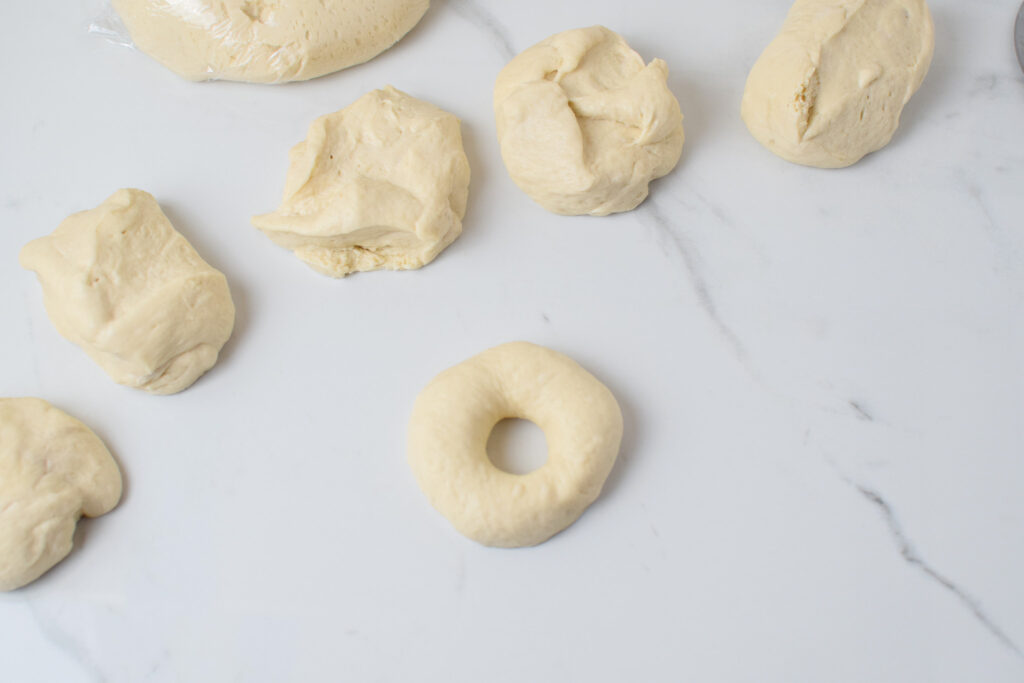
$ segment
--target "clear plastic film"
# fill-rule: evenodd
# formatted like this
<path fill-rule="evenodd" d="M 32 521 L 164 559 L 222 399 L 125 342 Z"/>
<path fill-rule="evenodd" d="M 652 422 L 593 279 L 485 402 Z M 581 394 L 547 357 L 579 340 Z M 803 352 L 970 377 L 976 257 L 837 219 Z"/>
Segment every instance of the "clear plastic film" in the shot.
<path fill-rule="evenodd" d="M 415 26 L 428 8 L 430 0 L 339 0 L 327 3 L 315 0 L 107 0 L 90 26 L 90 31 L 117 45 L 132 47 L 145 53 L 184 78 L 197 81 L 216 79 L 268 83 L 279 83 L 310 79 L 367 61 L 388 48 Z"/>
<path fill-rule="evenodd" d="M 127 29 L 117 13 L 109 3 L 101 4 L 88 28 L 89 33 L 100 37 L 117 46 L 135 48 Z"/>

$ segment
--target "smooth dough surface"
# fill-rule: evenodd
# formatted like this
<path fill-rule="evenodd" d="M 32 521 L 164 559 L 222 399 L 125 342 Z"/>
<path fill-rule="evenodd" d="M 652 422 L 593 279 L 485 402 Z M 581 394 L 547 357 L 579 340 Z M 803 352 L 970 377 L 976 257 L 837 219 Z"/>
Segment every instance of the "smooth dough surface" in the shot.
<path fill-rule="evenodd" d="M 416 25 L 428 8 L 429 0 L 164 0 L 113 0 L 113 4 L 137 47 L 170 69 L 189 80 L 219 79 L 271 83 L 311 79 L 367 61 L 390 47 Z"/>
<path fill-rule="evenodd" d="M 429 263 L 461 234 L 471 172 L 462 144 L 459 120 L 451 114 L 388 86 L 368 93 L 343 110 L 316 119 L 309 128 L 306 140 L 292 148 L 282 201 L 276 212 L 253 217 L 252 223 L 276 243 L 291 250 L 317 271 L 337 278 L 356 271 L 414 269 Z"/>
<path fill-rule="evenodd" d="M 888 144 L 898 126 L 902 109 L 922 83 L 930 64 L 934 47 L 934 28 L 925 0 L 797 0 L 790 10 L 781 31 L 762 53 L 750 72 L 742 100 L 741 115 L 751 133 L 763 145 L 782 158 L 800 164 L 825 168 L 846 167 Z"/>
<path fill-rule="evenodd" d="M 115 191 L 100 207 L 68 216 L 52 234 L 28 243 L 20 253 L 21 266 L 35 271 L 42 286 L 47 313 L 59 333 L 79 346 L 118 383 L 157 394 L 171 394 L 185 389 L 216 363 L 219 351 L 231 334 L 236 313 L 224 275 L 207 264 L 172 225 L 151 195 L 135 188 Z"/>
<path fill-rule="evenodd" d="M 81 516 L 95 517 L 111 511 L 120 500 L 122 485 L 120 470 L 102 441 L 83 423 L 38 398 L 0 398 L 0 591 L 10 591 L 32 582 L 68 555 L 72 548 L 75 526 Z"/>
<path fill-rule="evenodd" d="M 573 523 L 597 497 L 615 461 L 622 437 L 623 423 L 620 409 L 612 393 L 598 380 L 567 356 L 527 342 L 513 342 L 487 350 L 439 374 L 418 396 L 411 416 L 408 438 L 408 459 L 418 483 L 432 504 L 461 533 L 482 544 L 501 547 L 518 547 L 539 544 Z M 493 426 L 506 417 L 533 421 L 544 431 L 548 445 L 548 460 L 542 467 L 524 475 L 505 473 L 490 462 L 486 448 Z"/>
<path fill-rule="evenodd" d="M 647 65 L 620 35 L 602 26 L 561 32 L 522 52 L 504 67 L 495 83 L 494 104 L 498 137 L 504 162 L 513 181 L 536 202 L 553 213 L 602 215 L 634 209 L 647 197 L 649 183 L 673 170 L 680 157 L 684 139 L 682 116 L 678 102 L 667 86 L 667 64 L 658 58 Z"/>

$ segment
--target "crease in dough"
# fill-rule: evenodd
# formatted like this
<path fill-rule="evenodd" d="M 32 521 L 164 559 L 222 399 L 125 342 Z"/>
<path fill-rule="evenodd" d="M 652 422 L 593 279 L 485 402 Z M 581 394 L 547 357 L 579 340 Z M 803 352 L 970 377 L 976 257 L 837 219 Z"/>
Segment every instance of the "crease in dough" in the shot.
<path fill-rule="evenodd" d="M 790 162 L 825 168 L 846 167 L 888 144 L 897 129 L 902 109 L 920 86 L 928 70 L 934 49 L 934 31 L 931 16 L 924 0 L 796 0 L 780 32 L 765 49 L 748 76 L 741 107 L 741 115 L 752 135 L 769 150 Z"/>
<path fill-rule="evenodd" d="M 338 278 L 357 271 L 415 269 L 427 264 L 460 235 L 467 202 L 470 170 L 462 145 L 459 121 L 454 115 L 390 87 L 370 92 L 340 111 L 320 117 L 311 123 L 306 139 L 292 148 L 281 206 L 274 212 L 253 217 L 252 223 L 278 245 L 289 249 L 319 272 Z"/>

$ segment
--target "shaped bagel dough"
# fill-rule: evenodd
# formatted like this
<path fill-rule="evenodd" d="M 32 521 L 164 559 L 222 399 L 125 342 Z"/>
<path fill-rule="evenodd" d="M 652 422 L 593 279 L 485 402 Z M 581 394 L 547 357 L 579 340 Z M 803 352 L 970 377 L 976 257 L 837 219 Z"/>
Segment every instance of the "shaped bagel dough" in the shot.
<path fill-rule="evenodd" d="M 487 350 L 439 374 L 416 398 L 408 432 L 408 460 L 418 483 L 434 507 L 445 516 L 458 531 L 485 546 L 516 547 L 539 544 L 573 523 L 597 497 L 617 457 L 623 430 L 622 414 L 613 395 L 602 383 L 567 356 L 530 343 L 516 341 Z M 538 469 L 525 475 L 510 474 L 495 467 L 487 456 L 487 440 L 496 423 L 510 416 L 532 421 L 544 431 L 548 445 L 548 461 Z"/>
<path fill-rule="evenodd" d="M 0 403 L 0 591 L 10 591 L 32 582 L 68 555 L 72 548 L 75 526 L 81 516 L 95 517 L 111 511 L 120 500 L 122 485 L 120 470 L 102 441 L 84 424 L 38 398 L 1 398 Z"/>
<path fill-rule="evenodd" d="M 219 79 L 268 83 L 307 80 L 367 61 L 390 47 L 416 25 L 428 8 L 429 0 L 258 0 L 112 0 L 134 43 L 143 51 L 176 73 L 190 80 Z"/>
<path fill-rule="evenodd" d="M 207 264 L 172 225 L 151 195 L 135 188 L 115 191 L 100 207 L 69 216 L 51 235 L 34 240 L 21 250 L 21 266 L 35 271 L 42 286 L 46 310 L 59 333 L 79 346 L 117 382 L 155 394 L 171 394 L 185 389 L 216 363 L 219 351 L 232 332 L 235 310 L 224 275 Z"/>
<path fill-rule="evenodd" d="M 749 131 L 763 145 L 786 161 L 824 168 L 846 167 L 888 144 L 898 126 L 902 109 L 924 80 L 934 50 L 934 31 L 931 16 L 924 0 L 796 0 L 780 32 L 764 51 L 749 73 L 740 111 Z"/>
<path fill-rule="evenodd" d="M 471 172 L 464 151 L 457 117 L 390 87 L 368 93 L 344 109 L 317 119 L 310 125 L 306 140 L 292 148 L 283 198 L 277 212 L 253 217 L 252 223 L 276 243 L 291 250 L 317 271 L 337 278 L 356 271 L 414 269 L 429 263 L 461 234 Z"/>
<path fill-rule="evenodd" d="M 641 57 L 617 33 L 600 26 L 561 32 L 525 50 L 504 67 L 495 83 L 494 102 L 498 137 L 504 162 L 513 181 L 538 204 L 555 213 L 602 215 L 634 209 L 647 197 L 649 182 L 672 171 L 680 158 L 684 137 L 680 105 L 667 86 L 667 65 L 658 58 L 645 66 Z"/>

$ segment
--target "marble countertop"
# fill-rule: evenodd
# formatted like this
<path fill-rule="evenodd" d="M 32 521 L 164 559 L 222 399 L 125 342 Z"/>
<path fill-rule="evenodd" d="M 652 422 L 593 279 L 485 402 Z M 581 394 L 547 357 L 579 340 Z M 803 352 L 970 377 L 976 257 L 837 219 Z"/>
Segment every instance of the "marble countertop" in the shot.
<path fill-rule="evenodd" d="M 930 0 L 938 35 L 934 63 L 890 147 L 843 171 L 822 171 L 785 163 L 756 144 L 737 115 L 746 72 L 782 21 L 790 0 L 733 0 L 717 3 L 439 0 L 407 39 L 368 64 L 311 82 L 277 87 L 182 81 L 150 60 L 86 32 L 96 6 L 40 0 L 3 3 L 0 195 L 0 394 L 41 396 L 90 424 L 115 452 L 126 477 L 125 499 L 113 514 L 80 524 L 73 555 L 36 583 L 0 597 L 0 679 L 5 683 L 185 681 L 846 681 L 1020 682 L 1024 675 L 1024 81 L 1012 48 L 1016 0 Z M 404 460 L 405 426 L 415 395 L 436 372 L 490 346 L 519 338 L 569 353 L 609 385 L 624 406 L 626 430 L 621 456 L 601 497 L 574 526 L 539 547 L 514 551 L 483 548 L 456 534 L 420 493 Z M 339 282 L 318 275 L 249 226 L 249 217 L 277 206 L 290 146 L 303 138 L 309 121 L 388 83 L 459 115 L 474 177 L 463 237 L 420 272 L 359 274 Z M 34 276 L 16 263 L 20 246 L 125 185 L 150 190 L 204 257 L 228 275 L 239 313 L 236 331 L 215 369 L 182 395 L 154 398 L 117 385 L 48 323 Z M 681 163 L 636 211 L 600 219 L 549 215 L 518 191 L 504 170 L 495 140 L 490 87 L 510 56 L 558 30 L 599 23 L 617 30 L 647 59 L 664 58 L 684 113 L 687 139 Z M 543 448 L 537 434 L 518 427 L 508 448 Z"/>

